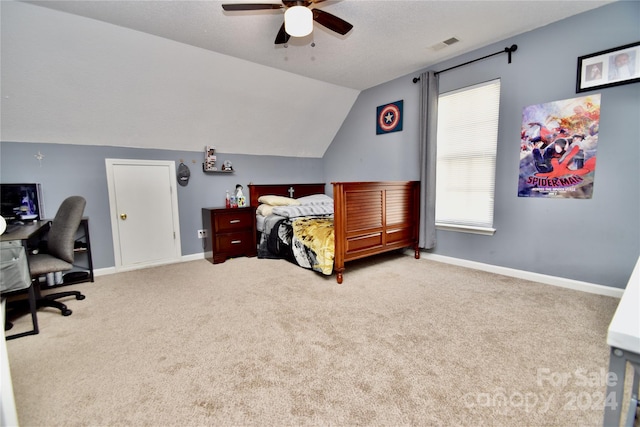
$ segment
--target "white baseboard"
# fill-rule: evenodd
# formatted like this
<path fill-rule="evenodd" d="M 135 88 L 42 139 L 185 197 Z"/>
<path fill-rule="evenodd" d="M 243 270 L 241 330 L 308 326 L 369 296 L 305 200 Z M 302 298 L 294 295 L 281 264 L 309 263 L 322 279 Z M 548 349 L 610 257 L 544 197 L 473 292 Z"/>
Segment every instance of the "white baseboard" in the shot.
<path fill-rule="evenodd" d="M 106 275 L 115 274 L 116 272 L 115 267 L 106 267 L 108 268 L 94 269 L 94 277 L 102 276 Z"/>
<path fill-rule="evenodd" d="M 95 277 L 113 274 L 117 273 L 115 267 L 106 267 L 108 268 L 94 269 L 94 275 Z M 203 259 L 205 258 L 204 253 L 198 253 L 182 256 L 178 262 L 185 262 Z M 149 268 L 154 266 L 144 265 L 146 266 L 140 266 L 139 269 Z M 134 270 L 137 268 L 129 268 L 123 271 L 129 271 Z"/>
<path fill-rule="evenodd" d="M 421 259 L 425 259 L 489 272 L 560 287 L 596 294 L 618 298 L 622 297 L 624 289 L 615 288 L 607 286 L 542 274 L 498 266 L 472 261 L 439 255 L 421 252 Z M 99 276 L 117 273 L 115 267 L 110 267 L 94 270 L 94 276 Z M 184 256 L 180 260 L 183 262 L 205 259 L 204 253 L 197 253 Z M 407 254 L 413 256 L 413 250 L 407 250 Z"/>
<path fill-rule="evenodd" d="M 191 261 L 205 259 L 205 254 L 203 251 L 202 253 L 198 253 L 185 256 L 182 257 L 182 260 L 186 262 L 187 261 Z"/>
<path fill-rule="evenodd" d="M 622 297 L 624 290 L 618 288 L 585 282 L 559 277 L 498 266 L 472 261 L 439 255 L 421 252 L 421 259 L 423 259 L 455 265 L 503 275 L 537 282 L 550 285 L 596 294 L 618 298 Z M 413 250 L 409 252 L 413 257 Z"/>

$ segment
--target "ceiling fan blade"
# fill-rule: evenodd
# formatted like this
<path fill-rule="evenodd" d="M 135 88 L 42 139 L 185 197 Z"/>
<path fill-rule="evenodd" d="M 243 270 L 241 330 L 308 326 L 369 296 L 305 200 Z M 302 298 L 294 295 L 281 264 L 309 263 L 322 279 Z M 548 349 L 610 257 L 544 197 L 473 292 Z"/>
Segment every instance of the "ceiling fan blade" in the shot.
<path fill-rule="evenodd" d="M 275 40 L 275 44 L 285 44 L 289 41 L 290 35 L 285 31 L 285 27 L 284 23 L 283 23 L 277 35 Z"/>
<path fill-rule="evenodd" d="M 282 9 L 284 5 L 280 4 L 260 3 L 248 3 L 246 4 L 223 4 L 222 7 L 225 11 L 241 11 L 254 10 L 277 9 Z"/>
<path fill-rule="evenodd" d="M 313 20 L 329 29 L 342 35 L 344 35 L 350 31 L 353 27 L 353 25 L 332 14 L 319 9 L 313 9 Z"/>

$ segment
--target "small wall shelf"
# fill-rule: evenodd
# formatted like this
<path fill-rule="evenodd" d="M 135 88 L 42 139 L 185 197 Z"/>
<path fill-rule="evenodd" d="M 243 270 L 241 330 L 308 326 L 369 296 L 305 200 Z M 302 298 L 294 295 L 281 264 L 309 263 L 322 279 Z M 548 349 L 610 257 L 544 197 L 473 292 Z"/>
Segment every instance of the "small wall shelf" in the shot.
<path fill-rule="evenodd" d="M 203 172 L 207 173 L 211 173 L 216 174 L 214 173 L 223 174 L 232 174 L 235 172 L 232 168 L 232 170 L 205 170 L 204 165 L 204 163 L 202 164 Z"/>

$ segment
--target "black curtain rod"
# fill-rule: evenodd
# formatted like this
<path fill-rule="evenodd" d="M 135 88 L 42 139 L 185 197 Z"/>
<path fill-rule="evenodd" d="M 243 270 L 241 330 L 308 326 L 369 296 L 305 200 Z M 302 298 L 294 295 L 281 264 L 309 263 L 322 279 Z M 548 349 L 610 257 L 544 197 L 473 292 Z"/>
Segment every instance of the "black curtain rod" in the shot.
<path fill-rule="evenodd" d="M 473 63 L 494 56 L 504 53 L 508 53 L 508 62 L 510 65 L 512 58 L 512 53 L 517 50 L 517 45 L 514 44 L 510 47 L 506 47 L 504 50 L 493 53 L 480 58 L 475 59 L 443 70 L 435 72 L 436 75 Z M 420 81 L 420 77 L 413 77 L 413 83 Z"/>

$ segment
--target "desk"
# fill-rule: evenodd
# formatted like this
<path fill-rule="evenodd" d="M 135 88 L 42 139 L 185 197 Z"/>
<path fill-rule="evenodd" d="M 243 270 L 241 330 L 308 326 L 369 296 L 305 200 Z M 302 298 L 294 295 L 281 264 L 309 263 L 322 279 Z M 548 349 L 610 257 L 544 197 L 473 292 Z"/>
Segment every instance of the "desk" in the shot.
<path fill-rule="evenodd" d="M 3 282 L 3 295 L 9 295 L 17 292 L 28 291 L 28 296 L 29 310 L 31 313 L 33 326 L 32 330 L 11 335 L 4 337 L 7 339 L 12 339 L 24 336 L 38 334 L 39 330 L 38 327 L 36 311 L 38 305 L 37 301 L 38 291 L 30 276 L 28 269 L 27 254 L 26 247 L 28 240 L 39 235 L 48 225 L 48 221 L 39 221 L 28 226 L 20 226 L 9 233 L 2 234 L 0 237 L 3 244 L 0 249 L 2 252 L 2 277 L 0 278 Z M 12 323 L 7 319 L 5 319 L 5 314 L 3 309 L 3 319 L 5 326 L 5 330 L 11 329 Z"/>
<path fill-rule="evenodd" d="M 624 426 L 633 426 L 638 402 L 638 388 L 640 373 L 640 313 L 638 309 L 640 298 L 640 258 L 639 258 L 608 329 L 607 343 L 610 347 L 610 362 L 609 369 L 610 375 L 615 374 L 608 385 L 605 402 L 603 426 L 619 426 L 624 398 L 624 388 L 627 363 L 633 365 L 632 387 L 629 405 L 629 409 L 626 414 Z"/>
<path fill-rule="evenodd" d="M 85 282 L 94 282 L 94 276 L 90 242 L 89 227 L 89 217 L 83 217 L 80 224 L 76 238 L 76 242 L 81 242 L 81 246 L 74 249 L 75 254 L 74 267 L 78 268 L 71 272 L 77 275 L 71 278 L 72 275 L 65 276 L 63 285 L 49 286 L 48 289 L 56 287 Z M 13 241 L 17 240 L 21 241 L 26 250 L 29 241 L 36 241 L 48 231 L 51 220 L 41 220 L 32 222 L 19 226 L 10 232 L 6 232 L 0 236 L 0 241 Z M 85 271 L 78 274 L 78 270 Z M 79 265 L 75 264 L 79 260 Z"/>
<path fill-rule="evenodd" d="M 30 239 L 36 237 L 41 233 L 45 231 L 48 227 L 50 221 L 42 220 L 41 221 L 37 221 L 20 226 L 8 233 L 7 232 L 3 233 L 0 237 L 0 241 L 9 241 L 20 240 L 25 244 Z"/>
<path fill-rule="evenodd" d="M 83 261 L 80 266 L 73 265 L 73 269 L 77 268 L 85 271 L 70 271 L 65 275 L 63 283 L 52 286 L 46 286 L 46 289 L 51 289 L 62 286 L 83 282 L 94 281 L 89 235 L 88 218 L 83 217 L 75 237 L 74 262 L 78 254 L 84 255 L 86 263 L 86 269 Z M 0 242 L 14 241 L 15 242 L 19 241 L 25 248 L 38 245 L 41 239 L 48 231 L 50 227 L 50 220 L 42 220 L 33 222 L 20 226 L 12 228 L 11 232 L 6 232 L 0 236 Z M 34 280 L 32 288 L 35 293 L 35 305 L 37 308 L 46 307 L 52 307 L 61 310 L 63 316 L 69 316 L 72 312 L 64 303 L 55 300 L 59 298 L 74 296 L 78 300 L 86 298 L 78 291 L 71 291 L 54 293 L 50 293 L 46 295 L 41 295 L 41 285 L 39 280 Z M 22 313 L 21 306 L 16 311 Z M 22 301 L 15 301 L 16 304 Z"/>

